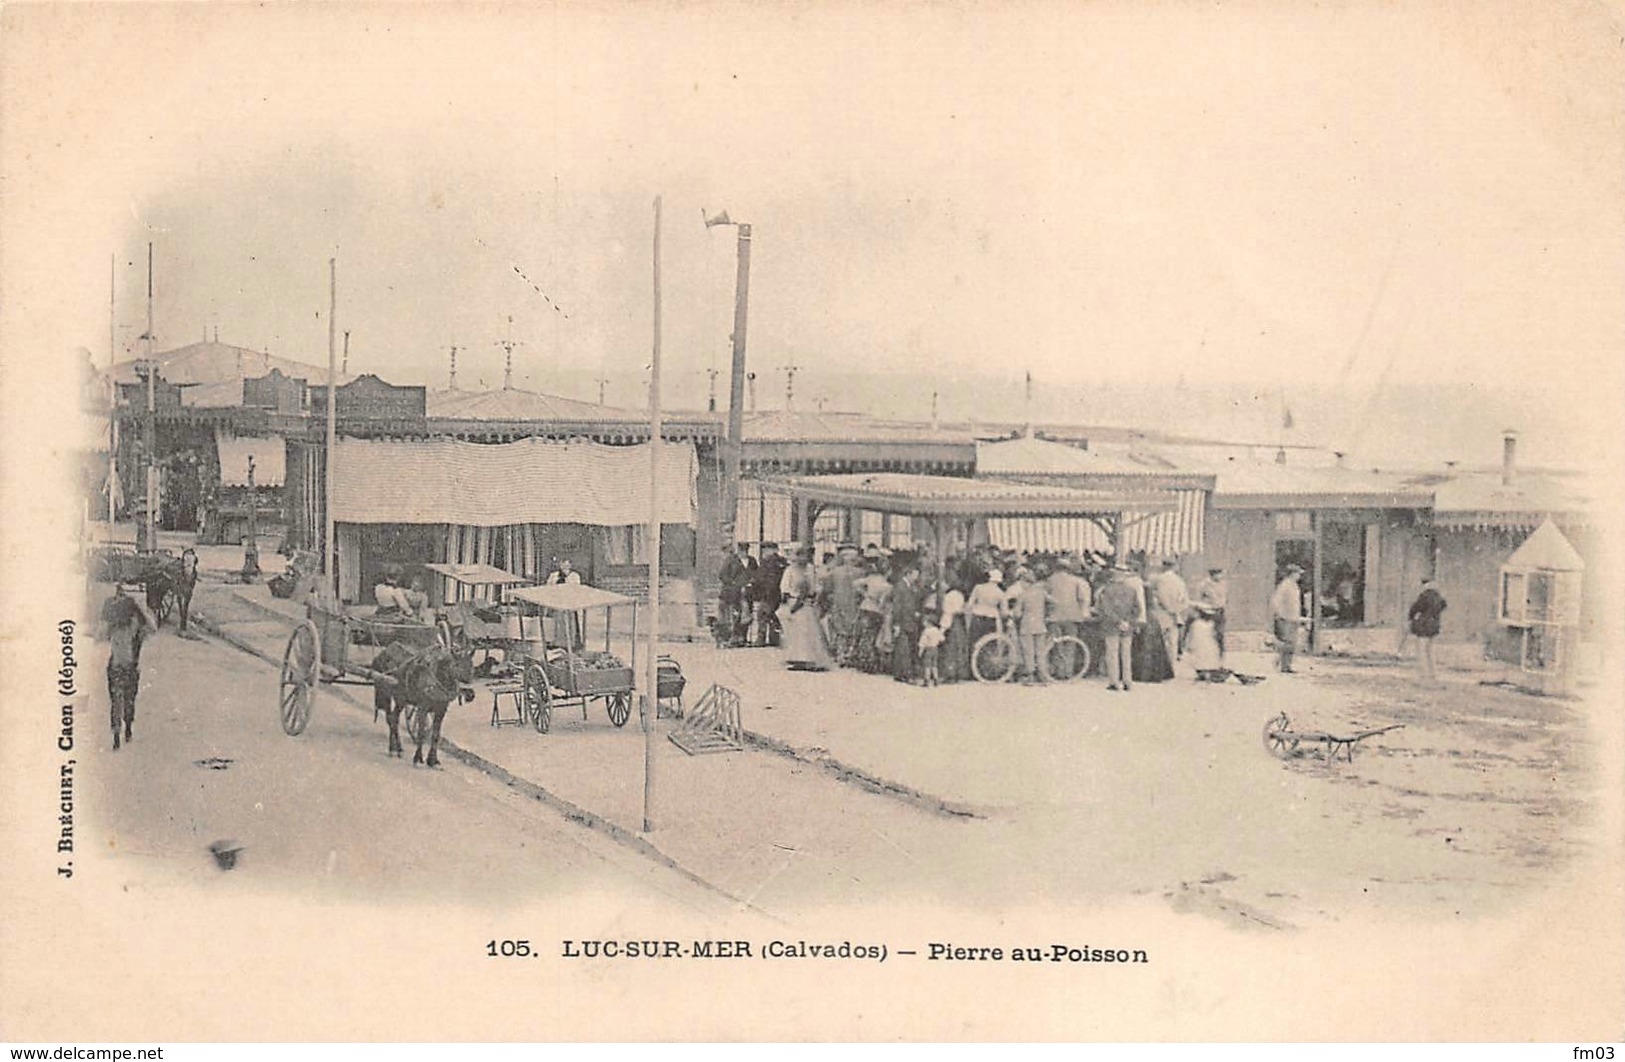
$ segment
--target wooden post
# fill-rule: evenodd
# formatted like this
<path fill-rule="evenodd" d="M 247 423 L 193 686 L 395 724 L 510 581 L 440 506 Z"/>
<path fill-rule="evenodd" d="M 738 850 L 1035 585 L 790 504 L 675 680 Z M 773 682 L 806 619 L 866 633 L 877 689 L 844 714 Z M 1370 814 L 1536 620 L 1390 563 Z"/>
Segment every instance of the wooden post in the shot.
<path fill-rule="evenodd" d="M 1321 588 L 1323 584 L 1323 566 L 1321 532 L 1321 514 L 1317 511 L 1311 511 L 1310 517 L 1313 536 L 1312 583 L 1308 597 L 1310 602 L 1306 643 L 1308 652 L 1314 654 L 1317 650 L 1319 619 L 1322 607 L 1321 596 Z"/>
<path fill-rule="evenodd" d="M 335 520 L 332 507 L 333 495 L 333 460 L 336 441 L 336 259 L 330 258 L 329 360 L 326 393 L 326 416 L 323 473 L 324 560 L 323 564 L 324 582 L 332 603 L 339 601 L 336 564 Z"/>
<path fill-rule="evenodd" d="M 749 223 L 737 223 L 737 257 L 736 294 L 733 325 L 730 379 L 728 430 L 723 449 L 723 491 L 721 520 L 724 541 L 733 542 L 737 538 L 735 526 L 738 503 L 738 491 L 743 453 L 742 424 L 745 407 L 745 394 L 747 382 L 751 384 L 751 407 L 754 411 L 754 375 L 746 371 L 746 352 L 749 276 L 752 230 Z"/>
<path fill-rule="evenodd" d="M 110 393 L 109 467 L 107 484 L 109 536 L 116 519 L 117 492 L 114 485 L 117 479 L 118 422 L 118 386 L 115 375 L 116 347 L 115 301 L 116 295 L 116 255 L 110 255 L 109 320 L 109 367 L 108 382 Z"/>
<path fill-rule="evenodd" d="M 654 202 L 653 268 L 653 326 L 651 371 L 649 395 L 650 417 L 650 451 L 649 522 L 647 531 L 649 583 L 649 643 L 645 661 L 646 673 L 644 694 L 641 705 L 645 742 L 643 812 L 643 833 L 653 831 L 654 773 L 654 744 L 658 703 L 658 641 L 660 622 L 660 559 L 661 547 L 660 472 L 659 462 L 662 445 L 662 421 L 660 404 L 661 370 L 661 285 L 660 281 L 661 199 L 658 195 Z"/>
<path fill-rule="evenodd" d="M 145 447 L 145 473 L 144 488 L 146 503 L 145 517 L 141 526 L 143 543 L 140 548 L 146 550 L 157 550 L 158 470 L 156 456 L 156 385 L 157 367 L 153 357 L 153 245 L 149 241 L 147 261 L 147 326 L 143 337 L 147 377 L 147 400 L 143 434 Z"/>

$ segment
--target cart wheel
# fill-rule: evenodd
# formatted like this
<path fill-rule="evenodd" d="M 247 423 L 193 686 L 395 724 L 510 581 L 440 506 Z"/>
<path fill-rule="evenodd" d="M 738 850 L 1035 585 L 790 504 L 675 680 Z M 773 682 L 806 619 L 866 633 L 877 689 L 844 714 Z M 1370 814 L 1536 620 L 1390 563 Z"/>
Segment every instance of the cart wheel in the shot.
<path fill-rule="evenodd" d="M 1263 729 L 1263 742 L 1266 749 L 1272 755 L 1283 760 L 1291 758 L 1297 752 L 1299 740 L 1289 729 L 1289 720 L 1284 712 L 1268 720 Z"/>
<path fill-rule="evenodd" d="M 1081 639 L 1070 635 L 1062 635 L 1055 638 L 1046 653 L 1046 657 L 1050 678 L 1056 681 L 1070 681 L 1081 678 L 1088 673 L 1092 661 L 1089 649 Z"/>
<path fill-rule="evenodd" d="M 541 666 L 533 663 L 524 669 L 522 692 L 525 716 L 533 725 L 538 733 L 546 734 L 550 731 L 552 708 L 551 688 L 545 672 Z"/>
<path fill-rule="evenodd" d="M 623 727 L 629 718 L 631 707 L 631 694 L 626 692 L 609 695 L 606 702 L 606 706 L 610 720 L 617 727 Z"/>
<path fill-rule="evenodd" d="M 280 679 L 280 713 L 282 729 L 290 736 L 296 736 L 303 732 L 310 718 L 315 687 L 320 673 L 320 647 L 318 633 L 313 621 L 307 620 L 297 626 L 291 634 L 285 650 Z"/>
<path fill-rule="evenodd" d="M 1009 637 L 1001 633 L 995 632 L 982 636 L 973 649 L 971 659 L 972 673 L 981 682 L 1000 682 L 1009 677 L 1014 669 L 1017 656 L 1015 645 Z"/>

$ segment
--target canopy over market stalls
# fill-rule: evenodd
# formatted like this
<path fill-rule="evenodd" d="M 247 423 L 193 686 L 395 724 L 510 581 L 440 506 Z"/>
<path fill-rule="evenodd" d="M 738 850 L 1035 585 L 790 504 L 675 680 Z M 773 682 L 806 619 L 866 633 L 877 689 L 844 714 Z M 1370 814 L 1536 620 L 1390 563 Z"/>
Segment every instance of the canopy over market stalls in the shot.
<path fill-rule="evenodd" d="M 1124 549 L 1124 529 L 1131 519 L 1177 510 L 1179 502 L 1174 492 L 1153 490 L 1087 490 L 1051 485 L 901 473 L 876 473 L 776 478 L 770 481 L 771 487 L 800 501 L 802 527 L 810 527 L 822 508 L 831 506 L 909 516 L 930 529 L 939 565 L 956 537 L 972 541 L 976 524 L 999 519 L 1022 518 L 1085 518 L 1098 524 L 1116 552 Z"/>
<path fill-rule="evenodd" d="M 529 438 L 495 446 L 441 438 L 422 440 L 381 440 L 340 438 L 335 449 L 332 501 L 335 521 L 357 523 L 408 522 L 498 526 L 532 523 L 576 523 L 604 526 L 636 525 L 648 518 L 649 444 L 613 446 L 578 440 L 562 442 Z M 696 457 L 692 443 L 663 442 L 659 482 L 662 523 L 691 524 L 694 518 Z"/>
<path fill-rule="evenodd" d="M 489 564 L 530 580 L 540 579 L 560 558 L 572 558 L 585 573 L 596 556 L 606 571 L 635 564 L 649 510 L 650 443 L 615 446 L 588 441 L 525 438 L 505 443 L 480 443 L 443 438 L 338 438 L 334 449 L 332 504 L 337 536 L 340 597 L 358 601 L 383 563 Z M 697 456 L 693 442 L 662 441 L 660 445 L 659 502 L 662 522 L 670 527 L 695 527 Z"/>
<path fill-rule="evenodd" d="M 1025 550 L 1091 550 L 1111 553 L 1119 547 L 1163 556 L 1197 554 L 1203 552 L 1203 525 L 1207 496 L 1215 484 L 1213 475 L 1175 468 L 1169 461 L 1147 452 L 1103 452 L 1042 438 L 1026 437 L 976 443 L 976 476 L 1011 482 L 1069 487 L 1089 491 L 1126 492 L 1176 500 L 1175 507 L 1165 511 L 1140 510 L 1122 519 L 1121 541 L 1097 520 L 1060 517 L 1007 517 L 989 520 L 989 536 L 995 545 Z"/>

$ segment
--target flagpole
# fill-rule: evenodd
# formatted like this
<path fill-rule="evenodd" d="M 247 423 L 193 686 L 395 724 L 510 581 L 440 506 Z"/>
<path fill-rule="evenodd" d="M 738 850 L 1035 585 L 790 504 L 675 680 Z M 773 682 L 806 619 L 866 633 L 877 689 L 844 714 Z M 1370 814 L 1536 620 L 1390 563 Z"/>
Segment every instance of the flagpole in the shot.
<path fill-rule="evenodd" d="M 109 368 L 108 380 L 110 405 L 109 463 L 107 487 L 108 499 L 108 529 L 110 537 L 116 518 L 116 492 L 114 484 L 117 479 L 118 424 L 118 388 L 115 363 L 116 359 L 116 255 L 110 253 L 109 270 Z"/>
<path fill-rule="evenodd" d="M 648 643 L 645 664 L 645 690 L 641 705 L 644 734 L 644 777 L 643 832 L 653 831 L 654 746 L 658 700 L 658 670 L 657 651 L 660 621 L 660 555 L 661 551 L 660 460 L 662 445 L 662 422 L 660 400 L 661 378 L 661 286 L 660 278 L 661 238 L 661 197 L 656 196 L 654 203 L 653 266 L 653 327 L 651 373 L 649 395 L 650 421 L 649 521 L 646 536 L 648 556 Z"/>

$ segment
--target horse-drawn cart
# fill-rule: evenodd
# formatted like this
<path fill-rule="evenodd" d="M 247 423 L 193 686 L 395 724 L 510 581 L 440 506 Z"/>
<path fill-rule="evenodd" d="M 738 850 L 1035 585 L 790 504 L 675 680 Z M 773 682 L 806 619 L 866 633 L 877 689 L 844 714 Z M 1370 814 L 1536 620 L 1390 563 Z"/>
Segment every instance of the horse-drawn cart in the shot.
<path fill-rule="evenodd" d="M 509 591 L 507 599 L 540 616 L 541 640 L 532 644 L 523 670 L 521 712 L 539 733 L 548 733 L 556 707 L 579 704 L 585 721 L 589 701 L 602 700 L 612 725 L 622 727 L 630 717 L 637 662 L 636 627 L 637 599 L 585 585 L 567 584 L 516 588 Z M 620 606 L 631 606 L 631 660 L 627 665 L 611 653 L 612 612 Z M 585 623 L 585 613 L 603 611 L 604 650 L 599 652 L 577 647 L 571 634 L 597 628 L 595 623 Z M 560 645 L 547 633 L 554 628 L 567 633 Z M 549 620 L 568 616 L 570 621 L 554 625 Z"/>
<path fill-rule="evenodd" d="M 341 606 L 336 610 L 313 602 L 308 608 L 308 618 L 293 629 L 286 646 L 281 670 L 280 709 L 283 730 L 290 736 L 298 736 L 309 722 L 316 683 L 367 685 L 394 685 L 395 676 L 372 667 L 374 658 L 388 645 L 400 643 L 421 651 L 437 645 L 447 646 L 444 628 L 387 615 L 381 617 L 347 613 Z M 415 712 L 408 715 L 408 729 L 417 738 L 419 721 Z"/>
<path fill-rule="evenodd" d="M 114 545 L 93 548 L 90 552 L 92 576 L 96 581 L 112 583 L 141 591 L 156 620 L 161 625 L 178 607 L 181 572 L 181 559 L 166 550 L 137 551 L 129 547 Z"/>

